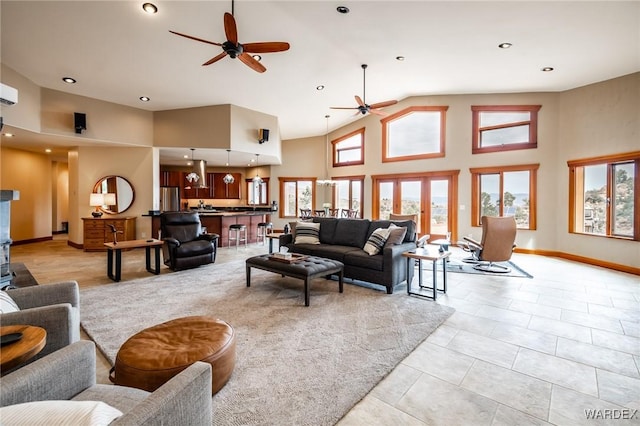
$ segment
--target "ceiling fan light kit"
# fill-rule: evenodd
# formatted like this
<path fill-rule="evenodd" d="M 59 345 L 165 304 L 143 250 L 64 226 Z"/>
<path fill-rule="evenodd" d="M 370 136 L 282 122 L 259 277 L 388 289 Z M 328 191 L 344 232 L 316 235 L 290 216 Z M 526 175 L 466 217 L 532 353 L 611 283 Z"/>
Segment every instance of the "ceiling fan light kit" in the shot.
<path fill-rule="evenodd" d="M 169 32 L 176 35 L 204 43 L 222 47 L 224 51 L 201 65 L 206 66 L 211 65 L 228 55 L 233 59 L 237 58 L 256 72 L 263 73 L 267 69 L 258 61 L 262 59 L 260 54 L 287 51 L 290 47 L 289 43 L 285 42 L 258 42 L 242 44 L 238 42 L 237 25 L 233 14 L 234 4 L 232 0 L 232 13 L 225 12 L 224 17 L 224 29 L 227 40 L 222 43 L 218 43 L 170 30 Z"/>
<path fill-rule="evenodd" d="M 356 107 L 329 107 L 332 109 L 353 109 L 358 110 L 355 115 L 361 114 L 365 115 L 368 113 L 372 113 L 377 115 L 386 116 L 387 114 L 381 111 L 382 108 L 396 104 L 399 101 L 395 100 L 386 101 L 373 104 L 366 104 L 366 72 L 367 64 L 362 64 L 361 67 L 363 70 L 363 97 L 361 98 L 357 95 L 355 95 L 355 99 L 358 106 Z"/>

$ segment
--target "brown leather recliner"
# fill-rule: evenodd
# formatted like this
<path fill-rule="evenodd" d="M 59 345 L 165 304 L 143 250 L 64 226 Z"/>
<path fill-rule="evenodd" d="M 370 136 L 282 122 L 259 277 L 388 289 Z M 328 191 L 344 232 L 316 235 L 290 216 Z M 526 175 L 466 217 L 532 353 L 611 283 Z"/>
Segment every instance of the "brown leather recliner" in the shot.
<path fill-rule="evenodd" d="M 515 241 L 517 226 L 513 216 L 504 217 L 482 216 L 481 220 L 483 229 L 481 241 L 479 242 L 467 237 L 463 237 L 467 242 L 467 247 L 463 247 L 463 249 L 472 253 L 472 262 L 477 264 L 473 268 L 487 272 L 506 273 L 512 270 L 508 267 L 494 263 L 501 262 L 509 260 L 515 247 Z"/>
<path fill-rule="evenodd" d="M 202 265 L 215 262 L 219 234 L 203 234 L 200 219 L 198 213 L 192 212 L 166 212 L 161 214 L 161 235 L 164 242 L 163 249 L 164 264 L 175 271 L 184 269 L 193 268 Z"/>

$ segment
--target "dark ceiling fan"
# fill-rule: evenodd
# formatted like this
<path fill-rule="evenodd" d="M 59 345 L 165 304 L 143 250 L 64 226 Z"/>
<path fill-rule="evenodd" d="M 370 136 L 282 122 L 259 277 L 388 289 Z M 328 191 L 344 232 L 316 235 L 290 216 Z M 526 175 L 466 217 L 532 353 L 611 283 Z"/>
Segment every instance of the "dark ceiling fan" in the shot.
<path fill-rule="evenodd" d="M 232 0 L 232 13 L 225 12 L 224 17 L 224 27 L 227 40 L 223 43 L 219 43 L 206 40 L 185 34 L 170 30 L 171 33 L 187 38 L 209 44 L 222 47 L 224 51 L 201 65 L 206 66 L 212 64 L 218 61 L 228 55 L 232 58 L 237 58 L 254 70 L 260 73 L 266 72 L 266 68 L 250 54 L 259 54 L 286 51 L 291 47 L 288 42 L 259 42 L 242 44 L 238 42 L 237 28 L 234 16 L 234 3 Z"/>
<path fill-rule="evenodd" d="M 366 72 L 367 64 L 362 64 L 361 66 L 363 70 L 363 98 L 361 98 L 357 95 L 355 95 L 355 99 L 358 105 L 357 107 L 329 107 L 332 109 L 354 109 L 358 110 L 355 115 L 360 114 L 364 115 L 369 112 L 377 115 L 386 116 L 387 114 L 379 110 L 385 107 L 396 104 L 399 101 L 393 100 L 371 104 L 372 105 L 366 104 Z"/>

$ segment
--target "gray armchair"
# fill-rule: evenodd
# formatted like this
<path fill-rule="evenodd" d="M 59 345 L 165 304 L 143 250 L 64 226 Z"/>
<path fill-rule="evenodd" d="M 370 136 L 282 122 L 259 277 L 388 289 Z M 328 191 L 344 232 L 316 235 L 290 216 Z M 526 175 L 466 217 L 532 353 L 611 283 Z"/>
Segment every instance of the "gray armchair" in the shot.
<path fill-rule="evenodd" d="M 7 290 L 7 292 L 20 308 L 20 311 L 0 314 L 0 322 L 3 326 L 23 324 L 37 326 L 45 329 L 47 333 L 46 344 L 42 351 L 30 361 L 38 359 L 79 340 L 80 336 L 80 299 L 77 281 L 67 281 L 58 283 L 33 286 Z"/>
<path fill-rule="evenodd" d="M 211 394 L 212 378 L 211 365 L 203 362 L 197 362 L 187 368 L 152 393 L 123 386 L 96 384 L 96 371 L 95 344 L 90 341 L 81 341 L 73 344 L 7 375 L 1 378 L 0 407 L 29 402 L 49 400 L 98 401 L 103 402 L 121 411 L 123 415 L 112 422 L 111 425 L 173 425 L 210 426 L 212 422 L 212 401 Z"/>

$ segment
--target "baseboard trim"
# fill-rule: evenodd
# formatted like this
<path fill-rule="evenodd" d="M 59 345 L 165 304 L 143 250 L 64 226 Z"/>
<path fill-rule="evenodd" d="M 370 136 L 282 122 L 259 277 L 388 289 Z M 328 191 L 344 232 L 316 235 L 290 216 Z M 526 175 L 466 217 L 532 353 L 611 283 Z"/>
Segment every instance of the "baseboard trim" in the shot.
<path fill-rule="evenodd" d="M 53 236 L 43 237 L 31 239 L 14 241 L 10 244 L 15 246 L 27 244 L 40 242 L 53 240 L 51 239 L 53 239 Z"/>
<path fill-rule="evenodd" d="M 68 245 L 74 248 L 83 250 L 84 249 L 83 244 L 76 243 L 69 240 L 67 241 L 67 245 Z"/>
<path fill-rule="evenodd" d="M 636 275 L 640 275 L 640 268 L 633 267 L 612 262 L 604 261 L 600 259 L 595 259 L 591 258 L 558 251 L 515 248 L 517 249 L 513 250 L 517 253 L 542 255 L 552 257 L 558 257 L 564 259 L 597 266 L 628 273 Z"/>

